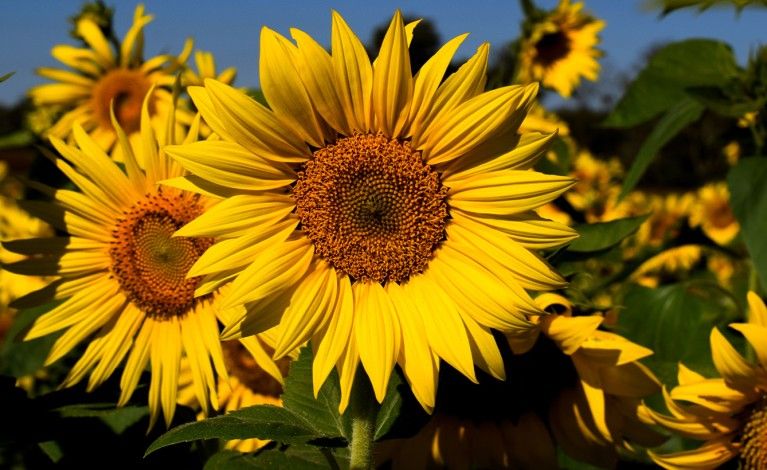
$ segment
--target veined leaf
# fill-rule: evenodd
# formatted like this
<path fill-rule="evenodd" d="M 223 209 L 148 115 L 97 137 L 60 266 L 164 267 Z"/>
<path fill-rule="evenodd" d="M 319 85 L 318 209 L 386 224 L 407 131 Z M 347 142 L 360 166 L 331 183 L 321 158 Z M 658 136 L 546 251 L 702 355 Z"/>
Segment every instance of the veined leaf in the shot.
<path fill-rule="evenodd" d="M 625 218 L 612 221 L 589 224 L 582 224 L 574 227 L 579 235 L 567 248 L 568 251 L 581 253 L 602 251 L 611 248 L 627 237 L 634 233 L 649 216 L 649 214 L 638 216 Z"/>
<path fill-rule="evenodd" d="M 767 184 L 767 158 L 744 158 L 729 172 L 728 181 L 729 190 L 731 195 L 730 204 L 734 214 L 741 227 L 742 236 L 754 264 L 763 288 L 767 288 L 767 243 L 765 243 L 765 233 L 767 233 Z"/>

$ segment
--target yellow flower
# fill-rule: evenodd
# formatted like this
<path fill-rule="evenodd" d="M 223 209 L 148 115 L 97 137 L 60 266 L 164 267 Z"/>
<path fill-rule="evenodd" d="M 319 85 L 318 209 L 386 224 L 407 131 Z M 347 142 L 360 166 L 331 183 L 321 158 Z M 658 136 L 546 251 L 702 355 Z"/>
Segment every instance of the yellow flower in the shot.
<path fill-rule="evenodd" d="M 190 273 L 206 276 L 199 295 L 234 277 L 232 288 L 222 305 L 234 318 L 222 335 L 226 339 L 258 333 L 278 324 L 282 333 L 275 346 L 277 359 L 311 338 L 317 349 L 313 366 L 315 391 L 335 365 L 339 368 L 342 388 L 341 410 L 345 409 L 356 368 L 360 362 L 370 378 L 377 400 L 382 401 L 394 363 L 399 363 L 417 398 L 427 410 L 433 407 L 440 358 L 475 381 L 475 365 L 503 378 L 503 365 L 490 329 L 513 333 L 533 327 L 527 316 L 541 313 L 524 289 L 549 290 L 564 285 L 564 280 L 532 250 L 560 245 L 576 237 L 571 229 L 539 217 L 531 210 L 552 200 L 572 185 L 571 178 L 545 175 L 529 170 L 554 135 L 515 135 L 537 91 L 537 86 L 510 86 L 484 93 L 488 46 L 484 44 L 466 64 L 443 81 L 444 72 L 465 35 L 450 40 L 412 77 L 407 47 L 415 22 L 406 26 L 398 11 L 390 24 L 377 59 L 371 64 L 363 45 L 338 13 L 333 13 L 332 54 L 299 29 L 290 30 L 295 43 L 265 27 L 261 33 L 260 78 L 269 109 L 221 82 L 207 79 L 204 87 L 188 88 L 196 107 L 221 140 L 169 147 L 165 150 L 199 178 L 176 182 L 231 197 L 177 233 L 184 236 L 205 236 L 214 226 L 224 239 L 199 259 Z"/>
<path fill-rule="evenodd" d="M 263 334 L 233 341 L 222 342 L 224 362 L 229 378 L 219 376 L 216 386 L 218 403 L 215 407 L 228 412 L 255 405 L 267 405 L 282 406 L 281 396 L 283 389 L 283 381 L 287 373 L 291 360 L 296 358 L 294 353 L 276 362 L 269 357 L 273 351 L 274 331 L 268 331 Z M 179 382 L 179 403 L 193 407 L 201 401 L 195 397 L 191 369 L 188 360 L 182 358 Z M 227 441 L 226 448 L 246 452 L 254 452 L 269 443 L 269 440 L 252 439 L 238 439 Z M 198 416 L 198 420 L 205 418 L 207 414 L 204 409 Z"/>
<path fill-rule="evenodd" d="M 106 380 L 124 360 L 119 406 L 129 400 L 147 363 L 151 369 L 149 392 L 150 426 L 154 425 L 162 408 L 166 424 L 170 423 L 176 407 L 179 363 L 183 354 L 189 359 L 193 373 L 194 391 L 204 408 L 209 401 L 216 404 L 214 372 L 225 377 L 216 312 L 216 292 L 196 299 L 193 295 L 200 279 L 186 277 L 188 269 L 212 243 L 212 238 L 171 237 L 176 230 L 205 211 L 216 200 L 173 188 L 159 187 L 157 182 L 185 174 L 180 166 L 165 156 L 150 124 L 149 95 L 143 104 L 139 146 L 134 147 L 115 121 L 118 140 L 125 157 L 124 172 L 77 123 L 73 128 L 74 145 L 68 145 L 54 136 L 50 140 L 62 157 L 51 156 L 57 166 L 81 191 L 58 189 L 34 182 L 29 185 L 52 198 L 52 202 L 26 201 L 23 206 L 66 233 L 62 236 L 5 242 L 6 249 L 31 257 L 7 266 L 9 270 L 22 274 L 58 276 L 58 280 L 23 299 L 26 304 L 44 304 L 55 298 L 62 303 L 37 319 L 26 334 L 28 340 L 64 330 L 53 346 L 46 360 L 46 365 L 56 362 L 83 341 L 89 344 L 64 381 L 64 387 L 79 383 L 89 372 L 88 391 Z M 194 124 L 187 139 L 194 140 L 199 122 Z M 138 165 L 139 158 L 145 163 L 145 170 Z"/>
<path fill-rule="evenodd" d="M 550 372 L 552 368 L 560 367 L 559 376 L 574 376 L 573 383 L 554 394 L 548 409 L 548 419 L 554 442 L 571 456 L 579 460 L 601 466 L 612 466 L 617 460 L 619 450 L 634 452 L 634 442 L 643 446 L 660 444 L 663 438 L 648 428 L 639 415 L 641 399 L 656 393 L 661 386 L 654 374 L 638 361 L 652 354 L 650 350 L 613 333 L 597 329 L 605 321 L 602 315 L 573 316 L 570 301 L 556 294 L 544 294 L 536 297 L 536 303 L 543 309 L 557 313 L 537 318 L 539 327 L 529 335 L 506 338 L 515 354 L 538 356 L 538 360 L 531 360 L 531 366 Z M 551 367 L 542 364 L 542 359 L 551 362 Z M 536 444 L 530 440 L 530 447 Z"/>
<path fill-rule="evenodd" d="M 707 184 L 700 188 L 690 214 L 690 226 L 695 227 L 700 226 L 706 235 L 720 245 L 725 245 L 732 241 L 739 232 L 739 225 L 733 214 L 729 204 L 729 191 L 725 182 Z"/>
<path fill-rule="evenodd" d="M 661 276 L 668 273 L 675 273 L 683 271 L 689 271 L 701 258 L 703 254 L 703 247 L 699 245 L 690 244 L 688 245 L 683 245 L 667 249 L 645 261 L 632 273 L 631 278 L 643 285 L 649 287 L 657 287 Z"/>
<path fill-rule="evenodd" d="M 743 469 L 762 469 L 767 467 L 767 308 L 762 300 L 753 292 L 748 292 L 748 300 L 750 311 L 748 323 L 736 323 L 729 326 L 743 334 L 754 351 L 757 361 L 756 365 L 744 359 L 715 327 L 711 333 L 711 346 L 713 362 L 722 378 L 707 379 L 680 364 L 678 377 L 679 385 L 669 393 L 664 391 L 666 406 L 671 414 L 667 416 L 647 407 L 643 409 L 647 416 L 662 426 L 684 437 L 705 441 L 701 447 L 692 450 L 669 454 L 650 453 L 654 461 L 663 468 L 674 469 L 715 468 L 736 457 Z"/>
<path fill-rule="evenodd" d="M 595 47 L 599 41 L 598 34 L 605 26 L 604 21 L 597 20 L 582 12 L 583 3 L 579 2 L 570 4 L 570 0 L 561 0 L 558 6 L 539 22 L 534 25 L 529 36 L 523 39 L 521 48 L 518 80 L 523 83 L 541 81 L 544 86 L 554 89 L 563 97 L 570 97 L 574 89 L 580 83 L 581 77 L 593 81 L 597 79 L 600 67 L 596 59 L 602 54 Z"/>
<path fill-rule="evenodd" d="M 196 72 L 188 67 L 182 72 L 182 83 L 186 86 L 203 86 L 205 78 L 213 78 L 223 83 L 230 84 L 234 81 L 237 71 L 235 67 L 229 67 L 218 74 L 214 56 L 211 52 L 203 51 L 195 51 L 194 59 L 197 70 Z"/>
<path fill-rule="evenodd" d="M 631 204 L 641 213 L 650 212 L 650 217 L 639 229 L 636 235 L 636 241 L 639 246 L 659 247 L 664 241 L 674 237 L 683 221 L 691 212 L 695 199 L 694 195 L 687 193 L 672 193 L 665 195 L 635 193 L 636 195 L 631 200 Z"/>
<path fill-rule="evenodd" d="M 535 102 L 531 107 L 527 115 L 524 119 L 519 128 L 520 133 L 536 132 L 541 133 L 548 133 L 557 132 L 559 136 L 565 136 L 569 135 L 569 129 L 566 123 L 555 114 L 547 111 L 540 103 Z"/>
<path fill-rule="evenodd" d="M 138 140 L 137 132 L 140 126 L 142 102 L 149 91 L 153 90 L 149 103 L 149 113 L 153 120 L 156 131 L 162 136 L 168 113 L 173 106 L 170 88 L 174 80 L 174 74 L 183 64 L 191 51 L 191 42 L 187 42 L 185 49 L 179 56 L 165 54 L 156 56 L 147 60 L 143 59 L 143 29 L 154 17 L 145 14 L 143 5 L 138 5 L 135 11 L 133 23 L 118 48 L 112 45 L 92 18 L 86 16 L 78 20 L 76 26 L 77 33 L 87 44 L 88 48 L 79 48 L 67 45 L 55 45 L 52 50 L 52 56 L 71 69 L 39 68 L 38 74 L 55 82 L 36 86 L 28 92 L 36 106 L 55 106 L 63 110 L 64 114 L 50 127 L 45 135 L 62 139 L 70 138 L 73 124 L 77 123 L 105 150 L 110 151 L 118 138 L 110 117 L 110 105 L 114 106 L 114 111 L 118 122 L 126 133 Z M 191 122 L 191 116 L 185 113 L 178 116 L 187 123 Z"/>
<path fill-rule="evenodd" d="M 615 334 L 597 330 L 604 319 L 600 316 L 572 316 L 570 301 L 554 294 L 544 294 L 535 299 L 540 308 L 556 313 L 541 317 L 534 331 L 530 335 L 507 337 L 514 355 L 507 363 L 507 374 L 514 379 L 504 383 L 491 380 L 475 385 L 464 380 L 450 382 L 450 373 L 444 374 L 440 398 L 430 422 L 413 438 L 382 444 L 379 448 L 379 462 L 391 460 L 394 468 L 429 468 L 436 466 L 448 468 L 557 468 L 557 446 L 576 459 L 608 468 L 616 462 L 619 451 L 633 452 L 634 444 L 657 446 L 664 439 L 640 420 L 638 413 L 641 399 L 659 391 L 660 385 L 652 373 L 638 361 L 652 352 Z"/>

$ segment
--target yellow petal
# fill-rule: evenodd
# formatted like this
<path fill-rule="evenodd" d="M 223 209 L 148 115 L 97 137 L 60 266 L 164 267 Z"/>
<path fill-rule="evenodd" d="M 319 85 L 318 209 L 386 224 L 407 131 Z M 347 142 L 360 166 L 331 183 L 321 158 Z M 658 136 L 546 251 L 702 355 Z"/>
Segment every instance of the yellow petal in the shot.
<path fill-rule="evenodd" d="M 739 387 L 752 388 L 755 384 L 755 372 L 753 366 L 746 361 L 725 338 L 717 328 L 713 328 L 710 335 L 712 359 L 717 370 L 724 379 L 734 385 Z"/>
<path fill-rule="evenodd" d="M 338 281 L 338 292 L 329 323 L 324 331 L 314 339 L 312 343 L 318 343 L 317 350 L 315 354 L 312 368 L 313 380 L 313 391 L 316 398 L 321 387 L 333 367 L 341 357 L 351 336 L 354 313 L 354 300 L 351 286 L 348 276 L 340 275 Z"/>
<path fill-rule="evenodd" d="M 354 332 L 361 362 L 370 379 L 376 398 L 380 404 L 383 401 L 391 373 L 400 351 L 401 331 L 398 317 L 386 291 L 379 283 L 374 282 L 358 283 L 353 284 L 355 317 Z"/>
<path fill-rule="evenodd" d="M 372 102 L 377 124 L 377 128 L 390 138 L 398 138 L 406 122 L 409 103 L 413 93 L 413 82 L 408 49 L 403 19 L 401 14 L 398 10 L 392 19 L 382 42 L 378 57 L 374 65 L 373 74 Z"/>
<path fill-rule="evenodd" d="M 332 11 L 332 30 L 331 35 L 332 59 L 336 75 L 336 87 L 342 100 L 347 122 L 352 131 L 365 132 L 372 128 L 371 96 L 373 83 L 373 76 L 372 67 L 364 46 L 338 12 Z"/>
<path fill-rule="evenodd" d="M 752 291 L 748 291 L 747 297 L 749 308 L 749 322 L 765 327 L 767 327 L 767 307 L 758 295 Z"/>

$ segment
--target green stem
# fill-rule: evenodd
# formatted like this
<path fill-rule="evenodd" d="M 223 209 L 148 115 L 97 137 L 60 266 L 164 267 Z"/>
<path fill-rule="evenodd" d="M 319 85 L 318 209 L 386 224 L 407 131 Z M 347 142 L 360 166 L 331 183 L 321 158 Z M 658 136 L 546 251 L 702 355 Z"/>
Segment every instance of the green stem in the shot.
<path fill-rule="evenodd" d="M 351 393 L 349 409 L 351 420 L 350 465 L 351 470 L 368 470 L 373 468 L 373 442 L 378 411 L 378 404 L 373 393 L 371 386 L 363 368 L 359 366 Z"/>

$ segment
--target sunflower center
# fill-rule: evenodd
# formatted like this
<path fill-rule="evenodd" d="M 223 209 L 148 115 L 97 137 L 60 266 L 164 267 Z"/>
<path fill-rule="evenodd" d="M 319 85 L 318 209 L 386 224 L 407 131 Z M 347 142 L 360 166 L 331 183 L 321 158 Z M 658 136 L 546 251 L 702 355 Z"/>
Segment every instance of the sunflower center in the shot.
<path fill-rule="evenodd" d="M 151 83 L 143 72 L 139 70 L 117 68 L 110 71 L 103 76 L 94 87 L 91 98 L 91 106 L 95 113 L 96 118 L 101 126 L 111 129 L 112 125 L 110 114 L 110 103 L 113 103 L 116 119 L 126 133 L 137 131 L 140 127 L 141 110 L 143 101 L 151 87 Z M 150 115 L 154 113 L 155 109 L 154 99 L 150 99 L 149 106 Z"/>
<path fill-rule="evenodd" d="M 746 470 L 767 468 L 767 397 L 763 397 L 753 410 L 743 430 L 741 438 L 741 445 L 740 458 L 741 468 Z"/>
<path fill-rule="evenodd" d="M 186 274 L 199 257 L 212 243 L 212 239 L 204 238 L 172 237 L 174 232 L 202 213 L 203 208 L 199 201 L 199 196 L 175 191 L 160 191 L 149 194 L 124 213 L 115 225 L 110 252 L 112 259 L 112 272 L 131 301 L 149 316 L 165 318 L 184 314 L 195 302 L 194 292 L 198 283 L 198 278 L 187 279 Z"/>
<path fill-rule="evenodd" d="M 271 396 L 275 398 L 279 397 L 283 390 L 282 385 L 260 367 L 252 356 L 239 340 L 221 342 L 227 370 L 236 378 L 253 392 L 258 394 Z M 283 376 L 287 376 L 290 362 L 290 358 L 285 358 L 275 361 Z M 269 349 L 263 342 L 262 346 Z M 266 351 L 270 353 L 273 351 Z"/>
<path fill-rule="evenodd" d="M 544 34 L 541 38 L 535 45 L 537 59 L 543 66 L 549 66 L 561 59 L 567 56 L 570 50 L 570 42 L 568 36 L 562 31 L 555 32 Z"/>
<path fill-rule="evenodd" d="M 300 174 L 293 192 L 302 229 L 314 244 L 316 252 L 339 270 L 358 280 L 380 282 L 401 282 L 425 270 L 433 251 L 443 239 L 448 214 L 446 200 L 447 188 L 442 186 L 438 175 L 408 143 L 389 139 L 381 135 L 360 134 L 338 140 L 335 144 L 317 150 Z"/>

